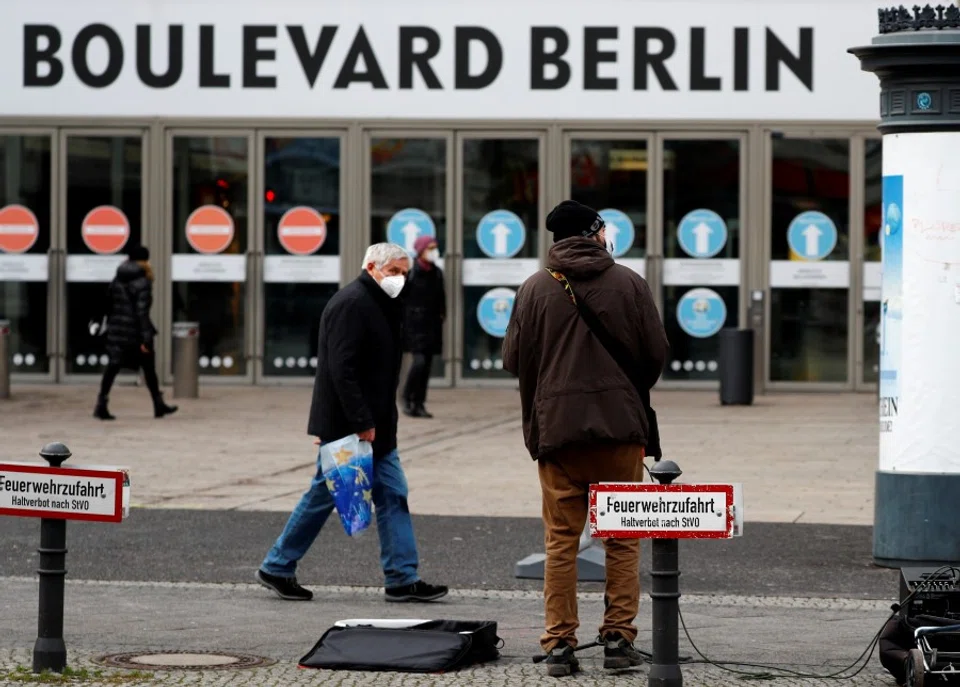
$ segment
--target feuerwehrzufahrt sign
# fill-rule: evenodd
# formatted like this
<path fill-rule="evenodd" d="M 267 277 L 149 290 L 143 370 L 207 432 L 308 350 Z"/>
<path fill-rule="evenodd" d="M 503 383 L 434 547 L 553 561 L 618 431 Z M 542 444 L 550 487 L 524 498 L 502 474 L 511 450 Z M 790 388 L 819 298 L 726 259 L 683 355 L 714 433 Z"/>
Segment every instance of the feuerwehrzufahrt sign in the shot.
<path fill-rule="evenodd" d="M 105 466 L 81 466 L 66 468 L 56 468 L 26 463 L 0 463 L 0 515 L 105 522 L 120 522 L 127 514 L 129 507 L 129 476 L 124 468 Z"/>
<path fill-rule="evenodd" d="M 601 538 L 729 538 L 742 535 L 742 490 L 740 484 L 679 484 L 601 483 L 590 486 L 590 508 L 589 513 L 591 536 Z"/>

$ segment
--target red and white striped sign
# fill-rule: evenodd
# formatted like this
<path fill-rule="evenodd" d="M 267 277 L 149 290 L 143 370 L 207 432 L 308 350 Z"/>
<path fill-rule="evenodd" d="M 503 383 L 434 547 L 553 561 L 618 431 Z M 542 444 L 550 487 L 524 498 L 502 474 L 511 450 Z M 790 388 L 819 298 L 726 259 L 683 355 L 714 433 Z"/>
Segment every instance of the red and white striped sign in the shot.
<path fill-rule="evenodd" d="M 235 229 L 233 218 L 223 208 L 216 205 L 204 205 L 193 211 L 187 219 L 185 227 L 186 237 L 190 246 L 199 253 L 208 254 L 218 254 L 224 251 L 231 243 L 234 237 Z"/>
<path fill-rule="evenodd" d="M 83 241 L 90 250 L 97 254 L 110 255 L 119 252 L 126 244 L 130 236 L 130 224 L 124 212 L 115 206 L 104 205 L 92 209 L 85 217 L 82 223 L 81 230 Z"/>
<path fill-rule="evenodd" d="M 27 207 L 17 204 L 11 204 L 0 209 L 0 252 L 17 254 L 26 252 L 35 244 L 39 236 L 39 223 L 34 213 Z"/>
<path fill-rule="evenodd" d="M 278 225 L 278 239 L 283 248 L 293 255 L 311 255 L 322 247 L 327 237 L 326 223 L 321 214 L 314 209 L 306 206 L 297 206 L 287 211 L 281 218 Z"/>

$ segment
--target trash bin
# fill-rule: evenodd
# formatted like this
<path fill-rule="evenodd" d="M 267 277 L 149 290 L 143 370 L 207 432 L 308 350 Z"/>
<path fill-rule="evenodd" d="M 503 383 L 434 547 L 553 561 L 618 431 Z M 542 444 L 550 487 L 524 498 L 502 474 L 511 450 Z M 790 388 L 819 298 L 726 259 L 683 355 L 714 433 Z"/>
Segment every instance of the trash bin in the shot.
<path fill-rule="evenodd" d="M 199 374 L 198 358 L 199 354 L 199 324 L 195 322 L 175 322 L 173 326 L 173 373 L 174 377 L 173 392 L 173 398 L 198 398 Z"/>
<path fill-rule="evenodd" d="M 725 328 L 719 334 L 719 355 L 720 399 L 721 405 L 752 405 L 754 392 L 754 333 L 752 329 Z"/>
<path fill-rule="evenodd" d="M 0 399 L 6 399 L 10 397 L 10 355 L 9 342 L 11 330 L 9 321 L 5 320 L 0 320 Z"/>

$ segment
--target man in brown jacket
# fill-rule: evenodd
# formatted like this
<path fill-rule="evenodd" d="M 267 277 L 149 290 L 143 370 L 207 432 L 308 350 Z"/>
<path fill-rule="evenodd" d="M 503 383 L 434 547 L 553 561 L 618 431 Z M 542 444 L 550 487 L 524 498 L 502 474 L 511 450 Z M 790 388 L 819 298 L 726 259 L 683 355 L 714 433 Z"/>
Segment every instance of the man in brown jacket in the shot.
<path fill-rule="evenodd" d="M 519 378 L 525 444 L 537 462 L 542 491 L 546 557 L 544 586 L 546 630 L 541 639 L 549 676 L 569 675 L 580 668 L 574 653 L 578 625 L 576 555 L 588 512 L 588 489 L 593 482 L 641 482 L 649 425 L 637 384 L 648 392 L 660 377 L 668 347 L 666 335 L 647 282 L 632 270 L 616 264 L 606 246 L 604 222 L 595 210 L 572 201 L 564 201 L 548 215 L 546 225 L 556 241 L 548 253 L 547 269 L 534 274 L 519 288 L 503 345 L 504 368 Z M 605 614 L 599 633 L 605 647 L 604 668 L 618 669 L 641 664 L 642 658 L 633 644 L 638 633 L 634 622 L 639 606 L 639 539 L 605 539 L 606 559 Z M 579 314 L 576 298 L 589 307 L 606 330 L 630 354 L 634 368 L 629 377 Z"/>

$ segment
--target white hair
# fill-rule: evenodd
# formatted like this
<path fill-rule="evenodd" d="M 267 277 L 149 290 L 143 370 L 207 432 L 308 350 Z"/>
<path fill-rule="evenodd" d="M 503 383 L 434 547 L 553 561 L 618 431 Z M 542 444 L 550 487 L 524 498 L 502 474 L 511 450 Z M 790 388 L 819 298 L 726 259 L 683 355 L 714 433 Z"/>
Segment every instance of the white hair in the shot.
<path fill-rule="evenodd" d="M 368 264 L 373 263 L 375 267 L 381 268 L 391 261 L 405 259 L 410 263 L 410 256 L 404 248 L 397 244 L 384 242 L 370 245 L 365 252 L 361 269 L 366 269 Z"/>

